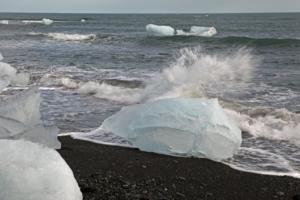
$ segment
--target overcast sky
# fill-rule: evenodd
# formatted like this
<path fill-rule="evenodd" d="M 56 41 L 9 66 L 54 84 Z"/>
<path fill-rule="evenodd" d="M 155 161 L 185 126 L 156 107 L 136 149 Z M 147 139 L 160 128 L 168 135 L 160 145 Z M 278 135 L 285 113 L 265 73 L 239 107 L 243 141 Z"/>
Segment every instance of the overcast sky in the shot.
<path fill-rule="evenodd" d="M 204 13 L 227 12 L 300 12 L 300 0 L 0 0 L 0 12 L 68 12 L 75 13 L 79 12 L 90 13 Z"/>

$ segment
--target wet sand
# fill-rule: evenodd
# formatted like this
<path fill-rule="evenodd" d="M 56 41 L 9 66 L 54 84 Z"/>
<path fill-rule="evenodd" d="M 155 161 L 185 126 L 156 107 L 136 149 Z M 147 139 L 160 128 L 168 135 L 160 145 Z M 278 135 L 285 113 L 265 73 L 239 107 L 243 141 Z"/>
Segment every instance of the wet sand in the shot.
<path fill-rule="evenodd" d="M 96 144 L 78 140 L 74 140 L 69 137 L 60 137 L 62 144 L 62 148 L 59 152 L 72 169 L 83 193 L 84 200 L 102 200 L 109 199 L 113 200 L 134 199 L 151 199 L 156 200 L 182 199 L 193 200 L 210 199 L 219 200 L 223 199 L 227 200 L 257 200 L 290 199 L 300 200 L 300 183 L 300 179 L 288 177 L 268 176 L 243 172 L 232 169 L 225 165 L 205 159 L 172 157 L 150 153 L 142 152 L 136 149 L 125 148 Z"/>

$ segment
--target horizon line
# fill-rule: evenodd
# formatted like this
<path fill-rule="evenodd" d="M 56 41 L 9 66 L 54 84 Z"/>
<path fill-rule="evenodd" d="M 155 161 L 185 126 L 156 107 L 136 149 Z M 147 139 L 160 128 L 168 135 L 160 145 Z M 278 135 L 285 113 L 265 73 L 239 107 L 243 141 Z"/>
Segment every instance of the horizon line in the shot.
<path fill-rule="evenodd" d="M 248 11 L 246 12 L 50 12 L 28 11 L 23 12 L 7 11 L 0 11 L 0 14 L 44 14 L 286 14 L 293 13 L 295 14 L 300 13 L 300 11 L 285 11 L 283 12 L 279 11 L 275 11 L 257 12 Z"/>

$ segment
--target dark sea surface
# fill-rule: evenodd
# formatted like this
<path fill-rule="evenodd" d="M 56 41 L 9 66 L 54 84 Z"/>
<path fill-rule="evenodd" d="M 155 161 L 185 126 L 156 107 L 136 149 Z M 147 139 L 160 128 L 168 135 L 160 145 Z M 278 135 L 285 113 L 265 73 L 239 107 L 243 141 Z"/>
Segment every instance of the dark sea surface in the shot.
<path fill-rule="evenodd" d="M 123 106 L 162 98 L 179 97 L 191 97 L 218 98 L 220 102 L 237 120 L 244 132 L 242 148 L 235 157 L 223 162 L 237 169 L 255 172 L 300 177 L 300 32 L 300 13 L 262 14 L 90 14 L 28 14 L 0 13 L 0 51 L 4 58 L 3 62 L 10 64 L 21 72 L 29 73 L 31 77 L 29 85 L 23 86 L 11 86 L 7 91 L 14 91 L 21 88 L 39 86 L 43 98 L 42 109 L 43 120 L 48 124 L 53 124 L 60 128 L 61 132 L 82 132 L 80 136 L 100 126 L 103 120 L 120 110 Z M 146 24 L 166 25 L 189 33 L 190 26 L 214 27 L 218 33 L 209 37 L 180 35 L 162 37 L 152 36 L 146 33 Z M 119 144 L 125 141 L 108 134 L 85 134 L 87 139 L 96 140 Z"/>

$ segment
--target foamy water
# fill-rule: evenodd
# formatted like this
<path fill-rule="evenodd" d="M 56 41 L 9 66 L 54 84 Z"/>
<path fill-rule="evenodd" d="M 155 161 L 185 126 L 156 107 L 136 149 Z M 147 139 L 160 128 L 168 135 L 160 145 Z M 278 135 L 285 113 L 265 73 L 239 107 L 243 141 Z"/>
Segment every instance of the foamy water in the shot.
<path fill-rule="evenodd" d="M 91 40 L 95 40 L 97 36 L 94 34 L 76 34 L 58 33 L 44 33 L 30 32 L 29 35 L 36 36 L 45 36 L 56 40 L 65 41 L 82 41 Z"/>
<path fill-rule="evenodd" d="M 129 103 L 136 103 L 155 100 L 165 98 L 190 97 L 218 97 L 222 99 L 224 93 L 231 92 L 246 92 L 248 85 L 247 83 L 252 79 L 253 72 L 261 60 L 252 55 L 250 50 L 243 48 L 231 54 L 211 55 L 203 54 L 200 48 L 185 48 L 180 51 L 176 61 L 154 78 L 149 80 L 145 88 L 137 88 L 133 89 L 114 86 L 103 83 L 88 82 L 79 86 L 79 92 L 85 94 L 91 94 L 98 98 Z M 224 102 L 223 105 L 226 110 L 227 115 L 234 120 L 245 134 L 251 136 L 245 136 L 242 148 L 233 159 L 225 160 L 224 163 L 238 169 L 259 173 L 285 175 L 300 177 L 299 171 L 299 155 L 297 149 L 300 144 L 300 115 L 289 111 L 285 109 L 277 109 L 265 107 L 258 108 L 254 107 L 253 108 L 241 105 L 234 105 L 230 102 Z M 103 133 L 100 131 L 95 131 L 88 134 L 74 134 L 75 138 L 84 138 L 95 141 L 124 146 L 124 141 L 108 133 Z M 296 151 L 296 154 L 290 154 L 291 151 Z"/>

